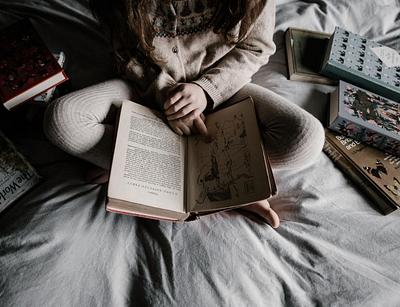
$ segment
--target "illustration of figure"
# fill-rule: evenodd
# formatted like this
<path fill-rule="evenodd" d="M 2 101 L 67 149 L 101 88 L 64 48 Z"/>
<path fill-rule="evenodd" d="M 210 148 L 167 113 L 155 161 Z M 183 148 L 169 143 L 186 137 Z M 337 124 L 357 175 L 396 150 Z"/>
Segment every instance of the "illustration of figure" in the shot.
<path fill-rule="evenodd" d="M 245 189 L 239 187 L 239 180 L 244 179 L 248 182 L 252 177 L 250 174 L 250 153 L 246 150 L 247 136 L 243 115 L 240 113 L 234 115 L 232 120 L 226 120 L 221 123 L 215 123 L 215 133 L 213 133 L 213 140 L 203 158 L 202 166 L 197 177 L 197 184 L 202 187 L 200 192 L 196 201 L 199 205 L 207 199 L 210 201 L 222 201 L 231 199 L 234 197 L 240 197 L 240 191 Z"/>
<path fill-rule="evenodd" d="M 220 173 L 216 156 L 213 153 L 210 158 L 210 164 L 203 166 L 197 178 L 197 184 L 201 186 L 200 193 L 196 201 L 197 204 L 203 204 L 207 197 L 209 201 L 222 201 L 226 200 L 231 199 L 231 192 L 229 186 L 220 180 Z"/>
<path fill-rule="evenodd" d="M 375 165 L 375 167 L 365 166 L 362 168 L 365 170 L 370 174 L 377 178 L 382 179 L 381 174 L 383 174 L 388 175 L 387 170 L 381 160 L 376 160 Z"/>
<path fill-rule="evenodd" d="M 399 106 L 395 103 L 376 95 L 364 91 L 359 89 L 358 90 L 348 87 L 345 91 L 345 98 L 344 102 L 348 109 L 349 113 L 356 117 L 368 122 L 373 125 L 381 127 L 389 131 L 400 133 L 400 126 L 399 122 L 400 110 Z"/>

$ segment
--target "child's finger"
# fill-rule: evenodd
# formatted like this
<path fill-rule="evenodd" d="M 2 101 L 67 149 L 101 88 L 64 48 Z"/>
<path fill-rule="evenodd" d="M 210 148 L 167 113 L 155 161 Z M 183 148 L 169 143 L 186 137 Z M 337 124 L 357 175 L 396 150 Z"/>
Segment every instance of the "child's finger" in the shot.
<path fill-rule="evenodd" d="M 204 114 L 202 118 L 201 115 L 202 114 L 199 109 L 193 109 L 192 111 L 181 117 L 180 118 L 183 122 L 192 121 L 197 117 L 200 117 L 204 122 Z"/>
<path fill-rule="evenodd" d="M 177 102 L 169 107 L 165 112 L 165 115 L 170 115 L 174 114 L 179 111 L 183 108 L 189 104 L 189 103 L 186 99 L 182 98 Z"/>
<path fill-rule="evenodd" d="M 189 127 L 182 123 L 180 123 L 179 126 L 180 130 L 186 135 L 187 135 L 187 136 L 191 134 L 191 131 Z"/>
<path fill-rule="evenodd" d="M 182 93 L 178 91 L 168 98 L 164 104 L 164 110 L 166 110 L 168 109 L 182 98 Z"/>
<path fill-rule="evenodd" d="M 185 105 L 173 113 L 170 113 L 168 115 L 166 111 L 167 119 L 169 120 L 172 120 L 184 117 L 185 115 L 189 114 L 197 108 L 192 104 L 187 104 Z M 175 105 L 170 108 L 170 109 L 175 107 Z M 177 106 L 176 110 L 178 108 Z"/>
<path fill-rule="evenodd" d="M 199 134 L 204 135 L 202 136 L 206 136 L 208 135 L 208 131 L 206 126 L 204 122 L 200 117 L 196 117 L 194 120 L 194 125 Z"/>
<path fill-rule="evenodd" d="M 171 128 L 175 131 L 174 132 L 181 136 L 183 135 L 183 134 L 182 130 L 175 126 L 174 126 Z"/>

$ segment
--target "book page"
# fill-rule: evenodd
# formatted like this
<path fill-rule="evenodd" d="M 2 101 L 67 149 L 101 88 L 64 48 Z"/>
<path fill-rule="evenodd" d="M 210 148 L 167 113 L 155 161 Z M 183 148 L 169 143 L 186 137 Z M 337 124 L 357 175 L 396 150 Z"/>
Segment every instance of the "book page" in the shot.
<path fill-rule="evenodd" d="M 124 101 L 121 109 L 118 130 L 109 183 L 108 197 L 153 207 L 180 212 L 184 212 L 184 174 L 185 152 L 185 138 L 177 135 L 171 130 L 156 111 L 130 101 Z"/>
<path fill-rule="evenodd" d="M 262 143 L 259 132 L 253 103 L 250 98 L 221 110 L 208 116 L 206 122 L 212 141 L 208 143 L 200 136 L 191 137 L 188 141 L 188 170 L 187 174 L 188 204 L 190 211 L 197 212 L 228 208 L 243 205 L 268 198 L 272 194 L 269 179 L 264 157 Z"/>

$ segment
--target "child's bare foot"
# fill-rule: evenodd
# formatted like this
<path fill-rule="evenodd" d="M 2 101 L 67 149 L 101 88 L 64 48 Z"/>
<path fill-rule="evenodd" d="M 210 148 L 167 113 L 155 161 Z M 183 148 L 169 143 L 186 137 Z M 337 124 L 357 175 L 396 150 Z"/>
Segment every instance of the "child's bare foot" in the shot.
<path fill-rule="evenodd" d="M 271 208 L 269 202 L 266 200 L 258 202 L 257 202 L 242 208 L 244 210 L 254 213 L 260 217 L 264 220 L 265 220 L 274 228 L 278 228 L 280 223 L 280 221 L 279 217 L 275 211 Z"/>
<path fill-rule="evenodd" d="M 101 184 L 106 183 L 109 179 L 109 171 L 99 167 L 93 166 L 87 171 L 85 180 L 89 183 L 97 184 Z"/>

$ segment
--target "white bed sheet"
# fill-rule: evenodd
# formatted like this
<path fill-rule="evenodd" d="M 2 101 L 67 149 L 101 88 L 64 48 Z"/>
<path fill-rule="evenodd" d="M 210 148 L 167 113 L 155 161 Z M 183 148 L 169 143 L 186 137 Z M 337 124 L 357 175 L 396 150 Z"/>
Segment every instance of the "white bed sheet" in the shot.
<path fill-rule="evenodd" d="M 85 184 L 84 175 L 87 164 L 63 153 L 48 142 L 38 128 L 17 121 L 18 127 L 6 129 L 12 139 L 34 164 L 45 178 L 44 182 L 0 216 L 0 306 L 123 306 L 127 305 L 182 306 L 400 306 L 400 212 L 382 217 L 322 152 L 316 164 L 302 170 L 289 172 L 275 172 L 280 193 L 270 202 L 283 219 L 280 229 L 274 230 L 255 219 L 235 211 L 218 214 L 185 224 L 172 224 L 107 213 L 104 209 L 106 186 Z M 289 26 L 331 32 L 338 25 L 400 50 L 400 2 L 395 0 L 358 0 L 354 1 L 334 0 L 305 1 L 277 0 L 276 55 L 254 76 L 254 82 L 269 88 L 295 102 L 323 121 L 332 87 L 287 80 L 283 32 Z M 110 54 L 83 0 L 25 0 L 0 0 L 0 26 L 28 15 L 53 50 L 63 50 L 67 56 L 66 68 L 74 90 L 110 77 Z"/>

